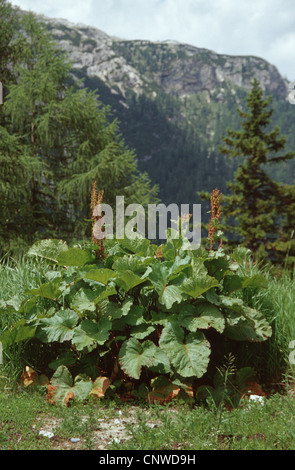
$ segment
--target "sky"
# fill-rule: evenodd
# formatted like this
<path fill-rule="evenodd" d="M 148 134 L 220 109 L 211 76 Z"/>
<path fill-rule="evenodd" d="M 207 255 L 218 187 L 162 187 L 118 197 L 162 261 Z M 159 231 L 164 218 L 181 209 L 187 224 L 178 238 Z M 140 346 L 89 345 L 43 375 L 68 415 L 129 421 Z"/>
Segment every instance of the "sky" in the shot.
<path fill-rule="evenodd" d="M 221 54 L 238 55 L 252 55 L 260 57 L 277 67 L 282 76 L 290 81 L 295 81 L 295 0 L 48 0 L 44 3 L 36 0 L 9 0 L 12 4 L 26 10 L 45 15 L 52 18 L 62 18 L 74 23 L 82 23 L 86 25 L 96 27 L 109 35 L 131 40 L 140 39 L 155 41 L 173 40 L 199 47 L 206 48 Z"/>

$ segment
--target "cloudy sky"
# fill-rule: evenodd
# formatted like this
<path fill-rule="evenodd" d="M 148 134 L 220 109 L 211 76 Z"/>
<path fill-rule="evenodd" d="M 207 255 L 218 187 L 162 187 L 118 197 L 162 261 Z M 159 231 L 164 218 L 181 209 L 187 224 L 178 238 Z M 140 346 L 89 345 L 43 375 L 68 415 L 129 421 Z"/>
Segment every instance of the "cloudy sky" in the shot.
<path fill-rule="evenodd" d="M 126 39 L 146 39 L 154 41 L 173 40 L 212 50 L 219 53 L 235 55 L 254 55 L 263 58 L 276 66 L 282 75 L 291 81 L 295 80 L 295 0 L 289 0 L 48 0 L 44 3 L 36 0 L 9 0 L 13 5 L 54 18 L 64 18 L 74 23 L 82 23 L 96 27 L 108 34 Z"/>

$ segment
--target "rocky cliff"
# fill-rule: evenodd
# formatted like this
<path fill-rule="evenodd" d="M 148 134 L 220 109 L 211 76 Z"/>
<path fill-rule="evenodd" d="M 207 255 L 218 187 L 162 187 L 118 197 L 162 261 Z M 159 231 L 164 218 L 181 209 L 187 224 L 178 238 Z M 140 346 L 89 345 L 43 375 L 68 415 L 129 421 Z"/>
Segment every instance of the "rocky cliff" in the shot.
<path fill-rule="evenodd" d="M 109 36 L 96 28 L 79 24 L 72 24 L 65 20 L 52 19 L 43 17 L 38 17 L 47 24 L 48 28 L 63 49 L 67 51 L 75 69 L 81 69 L 90 77 L 96 77 L 101 80 L 114 92 L 118 92 L 125 96 L 129 89 L 138 94 L 151 89 L 156 85 L 166 92 L 182 98 L 198 93 L 206 93 L 209 99 L 218 88 L 219 94 L 214 98 L 224 100 L 222 89 L 223 82 L 228 82 L 238 87 L 249 89 L 251 80 L 256 76 L 264 90 L 269 94 L 282 98 L 286 97 L 287 91 L 287 84 L 274 66 L 260 58 L 252 56 L 230 56 L 185 44 L 168 41 L 159 43 L 147 41 L 127 41 Z"/>

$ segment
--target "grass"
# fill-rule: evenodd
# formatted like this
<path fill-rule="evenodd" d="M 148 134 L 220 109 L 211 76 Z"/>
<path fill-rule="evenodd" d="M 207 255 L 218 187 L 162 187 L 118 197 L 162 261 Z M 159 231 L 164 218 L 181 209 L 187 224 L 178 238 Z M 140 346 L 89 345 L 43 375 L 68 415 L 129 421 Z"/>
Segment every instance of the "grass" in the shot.
<path fill-rule="evenodd" d="M 0 264 L 0 334 L 10 327 L 22 317 L 17 313 L 6 313 L 1 310 L 1 302 L 9 302 L 18 304 L 25 298 L 24 291 L 37 287 L 44 281 L 44 276 L 47 270 L 45 262 L 41 261 L 37 263 L 31 258 L 22 257 L 18 259 L 10 258 L 4 258 Z M 23 346 L 20 344 L 10 350 L 3 353 L 6 372 L 9 376 L 11 381 L 16 383 L 21 372 L 25 364 L 25 359 L 23 353 Z"/>
<path fill-rule="evenodd" d="M 198 406 L 190 407 L 182 403 L 167 406 L 153 405 L 128 404 L 118 401 L 104 399 L 100 402 L 91 401 L 85 404 L 74 404 L 69 407 L 54 406 L 47 403 L 41 391 L 32 391 L 22 390 L 17 393 L 1 390 L 0 395 L 0 450 L 126 450 L 133 451 L 157 450 L 168 451 L 189 450 L 193 451 L 202 450 L 295 450 L 295 403 L 292 397 L 277 394 L 265 401 L 264 405 L 258 403 L 246 404 L 232 411 L 224 410 L 218 427 L 214 409 Z M 41 435 L 40 431 L 52 432 L 52 438 Z"/>
<path fill-rule="evenodd" d="M 248 304 L 263 311 L 272 325 L 274 332 L 270 341 L 256 346 L 241 345 L 240 356 L 246 365 L 251 365 L 260 371 L 261 381 L 265 377 L 270 377 L 274 384 L 284 381 L 283 393 L 273 393 L 263 404 L 247 403 L 231 411 L 224 408 L 217 409 L 212 406 L 191 406 L 175 402 L 165 406 L 123 402 L 118 399 L 104 399 L 98 402 L 93 400 L 83 404 L 72 404 L 67 408 L 49 404 L 46 400 L 45 390 L 41 387 L 35 390 L 19 388 L 18 378 L 25 364 L 29 364 L 21 345 L 5 354 L 4 365 L 0 367 L 0 449 L 19 450 L 87 449 L 142 450 L 212 450 L 224 449 L 238 450 L 295 450 L 295 397 L 284 392 L 292 389 L 294 382 L 294 368 L 289 361 L 289 342 L 295 339 L 295 300 L 294 277 L 284 274 L 276 277 L 269 268 L 262 269 L 255 265 L 249 264 L 241 268 L 250 274 L 263 273 L 267 279 L 267 287 L 259 291 L 245 290 Z M 23 258 L 19 260 L 8 259 L 0 265 L 0 301 L 21 301 L 25 290 L 39 286 L 44 280 L 44 275 L 47 270 L 45 263 Z M 0 314 L 0 331 L 10 327 L 18 318 L 12 314 Z M 39 434 L 42 429 L 54 433 L 50 439 Z M 72 443 L 71 438 L 79 439 Z"/>
<path fill-rule="evenodd" d="M 254 263 L 244 263 L 240 270 L 246 275 L 263 275 L 266 280 L 266 288 L 260 289 L 245 289 L 242 294 L 244 299 L 248 305 L 264 313 L 273 330 L 272 336 L 269 341 L 252 345 L 245 344 L 241 346 L 240 356 L 244 358 L 244 362 L 240 365 L 251 365 L 255 370 L 260 371 L 260 378 L 262 382 L 271 378 L 274 386 L 279 384 L 281 380 L 288 381 L 289 378 L 292 382 L 295 375 L 295 366 L 290 364 L 289 357 L 291 351 L 289 347 L 290 342 L 295 340 L 295 273 L 285 272 L 277 272 L 273 266 L 266 266 L 262 267 Z"/>

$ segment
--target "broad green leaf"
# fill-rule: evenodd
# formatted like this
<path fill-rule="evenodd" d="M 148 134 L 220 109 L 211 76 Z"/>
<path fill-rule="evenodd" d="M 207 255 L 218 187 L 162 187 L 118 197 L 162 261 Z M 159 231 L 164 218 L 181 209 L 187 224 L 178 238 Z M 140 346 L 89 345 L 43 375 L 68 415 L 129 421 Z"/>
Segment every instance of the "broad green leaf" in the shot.
<path fill-rule="evenodd" d="M 184 330 L 176 324 L 171 323 L 164 327 L 160 338 L 159 345 L 166 353 L 171 363 L 174 367 L 177 373 L 184 377 L 192 377 L 196 376 L 198 378 L 202 377 L 206 371 L 209 363 L 210 349 L 210 345 L 203 334 L 202 332 L 190 333 L 184 339 Z"/>
<path fill-rule="evenodd" d="M 175 278 L 175 274 L 176 275 L 186 269 L 186 268 L 191 267 L 191 260 L 190 256 L 186 256 L 185 258 L 181 258 L 180 256 L 176 256 L 174 260 L 169 262 L 162 263 L 162 265 L 167 266 L 169 269 L 169 279 Z"/>
<path fill-rule="evenodd" d="M 229 338 L 239 341 L 243 341 L 258 342 L 266 340 L 272 336 L 272 329 L 271 327 L 261 312 L 237 302 L 227 306 L 225 317 L 226 320 L 225 333 Z"/>
<path fill-rule="evenodd" d="M 168 285 L 169 281 L 170 272 L 169 267 L 159 263 L 158 263 L 153 266 L 152 271 L 149 275 L 149 278 L 151 282 L 159 296 L 159 302 L 164 305 L 168 310 L 172 307 L 175 302 L 179 303 L 183 300 L 180 288 L 176 285 L 172 284 Z"/>
<path fill-rule="evenodd" d="M 159 302 L 164 305 L 169 310 L 175 302 L 179 303 L 183 300 L 180 289 L 177 286 L 173 285 L 169 285 L 165 287 L 164 287 L 162 291 L 159 295 Z"/>
<path fill-rule="evenodd" d="M 84 279 L 92 280 L 100 283 L 106 286 L 111 279 L 115 279 L 117 275 L 116 272 L 110 269 L 106 268 L 102 268 L 98 269 L 92 269 L 87 272 L 84 277 Z"/>
<path fill-rule="evenodd" d="M 40 313 L 40 309 L 44 310 L 45 309 L 37 305 L 37 304 L 39 297 L 37 296 L 35 296 L 24 300 L 19 309 L 19 313 L 30 314 L 36 314 L 36 315 Z"/>
<path fill-rule="evenodd" d="M 242 288 L 242 286 L 243 278 L 237 275 L 229 275 L 227 276 L 226 276 L 223 282 L 223 286 L 225 290 L 229 293 L 231 293 Z"/>
<path fill-rule="evenodd" d="M 142 256 L 148 256 L 150 253 L 150 242 L 148 239 L 144 238 L 137 238 L 133 239 L 125 238 L 121 240 L 120 241 L 120 245 L 127 249 L 131 252 Z"/>
<path fill-rule="evenodd" d="M 59 366 L 63 365 L 68 367 L 73 365 L 77 362 L 77 358 L 76 354 L 72 351 L 68 350 L 63 353 L 55 360 L 49 363 L 48 366 L 51 369 L 56 371 Z"/>
<path fill-rule="evenodd" d="M 116 295 L 117 293 L 116 289 L 113 287 L 114 288 L 109 287 L 105 287 L 101 292 L 94 300 L 94 304 L 98 304 L 103 300 L 113 295 Z"/>
<path fill-rule="evenodd" d="M 195 258 L 192 260 L 192 264 L 193 276 L 196 277 L 203 277 L 208 275 L 208 273 L 207 269 L 204 264 L 204 261 L 206 261 L 202 258 Z"/>
<path fill-rule="evenodd" d="M 228 276 L 224 279 L 223 283 L 225 290 L 229 293 L 233 292 L 236 290 L 247 288 L 267 288 L 267 281 L 265 277 L 259 274 L 257 274 L 249 277 L 245 277 L 236 275 L 232 275 Z"/>
<path fill-rule="evenodd" d="M 191 278 L 187 278 L 185 279 L 180 287 L 182 292 L 183 292 L 189 295 L 195 299 L 213 287 L 218 287 L 219 283 L 216 279 L 206 275 L 207 276 L 203 276 Z"/>
<path fill-rule="evenodd" d="M 76 348 L 80 351 L 87 347 L 91 347 L 93 345 L 103 345 L 109 338 L 109 333 L 112 327 L 111 321 L 107 318 L 101 318 L 98 322 L 88 319 L 83 320 L 79 326 L 75 328 L 74 333 L 72 339 L 72 343 L 75 344 Z"/>
<path fill-rule="evenodd" d="M 52 401 L 68 406 L 69 400 L 74 399 L 80 401 L 85 400 L 91 391 L 93 386 L 92 381 L 81 376 L 77 376 L 74 381 L 68 369 L 63 365 L 58 367 L 51 380 L 51 385 L 53 388 L 52 397 Z"/>
<path fill-rule="evenodd" d="M 168 240 L 163 247 L 162 252 L 163 257 L 167 260 L 174 260 L 176 255 L 178 251 L 178 248 L 174 245 L 172 240 Z"/>
<path fill-rule="evenodd" d="M 198 329 L 208 329 L 212 327 L 213 328 L 220 333 L 224 332 L 225 325 L 225 321 L 224 317 L 221 312 L 217 311 L 215 312 L 210 313 L 212 314 L 203 314 L 193 320 L 188 328 L 191 331 L 195 331 Z"/>
<path fill-rule="evenodd" d="M 163 248 L 162 253 L 165 259 L 168 260 L 174 260 L 177 255 L 178 252 L 182 249 L 183 245 L 183 240 L 180 238 L 169 238 L 165 244 Z"/>
<path fill-rule="evenodd" d="M 224 316 L 217 307 L 202 299 L 198 304 L 189 306 L 187 306 L 192 308 L 186 310 L 184 309 L 180 311 L 179 316 L 179 320 L 180 324 L 191 332 L 195 332 L 199 329 L 207 329 L 211 327 L 215 329 L 220 333 L 224 332 L 225 325 L 225 321 Z"/>
<path fill-rule="evenodd" d="M 240 264 L 242 263 L 250 260 L 252 254 L 250 249 L 240 246 L 233 250 L 233 253 L 230 255 L 233 260 Z"/>
<path fill-rule="evenodd" d="M 167 285 L 168 284 L 169 274 L 170 276 L 169 268 L 163 263 L 157 263 L 152 266 L 152 270 L 149 275 L 149 278 L 154 286 L 159 292 L 159 294 L 162 290 L 163 286 Z"/>
<path fill-rule="evenodd" d="M 154 361 L 152 366 L 149 366 L 149 369 L 154 372 L 161 374 L 167 374 L 171 372 L 171 368 L 170 361 L 166 354 L 164 350 L 159 347 L 157 347 L 154 354 Z"/>
<path fill-rule="evenodd" d="M 232 297 L 224 295 L 218 295 L 213 289 L 207 292 L 206 293 L 206 297 L 209 302 L 217 306 L 224 307 L 231 307 L 237 305 L 243 305 L 243 300 L 239 298 L 235 297 Z"/>
<path fill-rule="evenodd" d="M 42 326 L 41 327 L 40 337 L 48 342 L 62 342 L 66 341 L 71 340 L 74 332 L 74 329 L 79 319 L 78 314 L 72 310 L 68 309 L 69 310 L 62 310 L 58 312 L 53 316 L 48 318 L 41 318 L 40 322 Z"/>
<path fill-rule="evenodd" d="M 0 314 L 3 313 L 14 313 L 18 311 L 19 311 L 20 307 L 21 307 L 22 301 L 19 297 L 20 296 L 15 295 L 15 296 L 6 301 L 0 299 Z"/>
<path fill-rule="evenodd" d="M 73 379 L 67 367 L 63 365 L 61 365 L 56 371 L 53 375 L 52 378 L 51 383 L 53 386 L 70 387 L 73 385 Z"/>
<path fill-rule="evenodd" d="M 266 288 L 267 286 L 267 282 L 266 278 L 262 275 L 261 274 L 257 274 L 250 277 L 245 277 L 243 280 L 242 284 L 242 288 Z"/>
<path fill-rule="evenodd" d="M 0 341 L 4 349 L 12 345 L 20 342 L 26 340 L 30 339 L 34 337 L 36 332 L 37 326 L 35 323 L 31 323 L 31 324 L 24 319 L 20 319 L 11 329 L 4 331 L 0 337 Z"/>
<path fill-rule="evenodd" d="M 94 311 L 95 309 L 95 305 L 94 301 L 96 300 L 97 296 L 97 292 L 90 289 L 81 288 L 72 298 L 71 301 L 71 308 L 80 312 L 83 312 L 87 310 L 90 311 Z"/>
<path fill-rule="evenodd" d="M 90 250 L 85 250 L 78 248 L 74 247 L 74 248 L 67 249 L 69 250 L 63 252 L 58 255 L 57 260 L 59 265 L 74 266 L 83 266 L 87 264 L 95 262 L 95 259 Z"/>
<path fill-rule="evenodd" d="M 137 339 L 143 339 L 148 336 L 155 331 L 155 330 L 154 326 L 146 324 L 143 324 L 135 326 L 131 329 L 130 334 L 131 336 Z"/>
<path fill-rule="evenodd" d="M 144 309 L 142 306 L 136 305 L 134 306 L 132 306 L 127 315 L 125 318 L 125 321 L 127 325 L 134 326 L 142 324 L 144 321 L 143 314 L 144 316 Z"/>
<path fill-rule="evenodd" d="M 46 259 L 55 263 L 59 262 L 58 261 L 58 256 L 62 253 L 68 250 L 68 247 L 65 241 L 56 239 L 46 239 L 37 242 L 33 244 L 31 248 L 27 251 L 29 256 L 36 256 L 43 259 Z"/>
<path fill-rule="evenodd" d="M 25 295 L 29 295 L 38 296 L 46 298 L 53 300 L 57 299 L 61 294 L 66 286 L 66 283 L 60 277 L 56 277 L 51 281 L 47 283 L 42 284 L 39 288 L 35 288 L 27 291 L 25 291 Z"/>
<path fill-rule="evenodd" d="M 126 300 L 120 307 L 117 303 L 111 302 L 109 302 L 106 307 L 106 311 L 104 315 L 109 316 L 113 319 L 119 319 L 126 316 L 129 312 L 133 304 L 133 300 Z"/>
<path fill-rule="evenodd" d="M 135 379 L 139 379 L 141 374 L 142 367 L 145 366 L 149 367 L 153 365 L 154 361 L 154 357 L 156 350 L 156 345 L 152 342 L 148 340 L 141 344 L 136 338 L 130 338 L 129 340 L 125 341 L 121 347 L 119 354 L 119 362 L 122 368 L 127 375 Z"/>
<path fill-rule="evenodd" d="M 127 271 L 131 271 L 134 273 L 138 272 L 139 273 L 143 273 L 146 269 L 146 265 L 149 262 L 150 258 L 140 257 L 132 255 L 127 255 L 117 258 L 116 260 L 113 264 L 112 268 L 117 271 L 122 272 Z"/>
<path fill-rule="evenodd" d="M 201 300 L 196 306 L 196 312 L 199 316 L 195 319 L 194 326 L 201 329 L 207 329 L 211 327 L 218 331 L 220 333 L 224 332 L 225 324 L 225 319 L 222 313 L 217 307 L 206 301 Z"/>
<path fill-rule="evenodd" d="M 257 341 L 263 341 L 272 335 L 272 329 L 262 313 L 245 305 L 242 299 L 223 295 L 218 295 L 213 291 L 209 291 L 207 297 L 208 300 L 222 309 L 226 320 L 226 325 L 225 332 L 228 337 L 238 340 Z"/>
<path fill-rule="evenodd" d="M 223 255 L 214 259 L 210 259 L 205 261 L 204 264 L 206 266 L 208 270 L 208 274 L 219 281 L 221 281 L 229 271 L 230 269 L 231 261 L 228 259 Z M 218 252 L 214 252 L 215 256 Z"/>
<path fill-rule="evenodd" d="M 116 279 L 116 283 L 126 292 L 140 284 L 144 283 L 146 279 L 143 279 L 131 271 L 125 271 L 121 273 L 120 273 Z"/>

